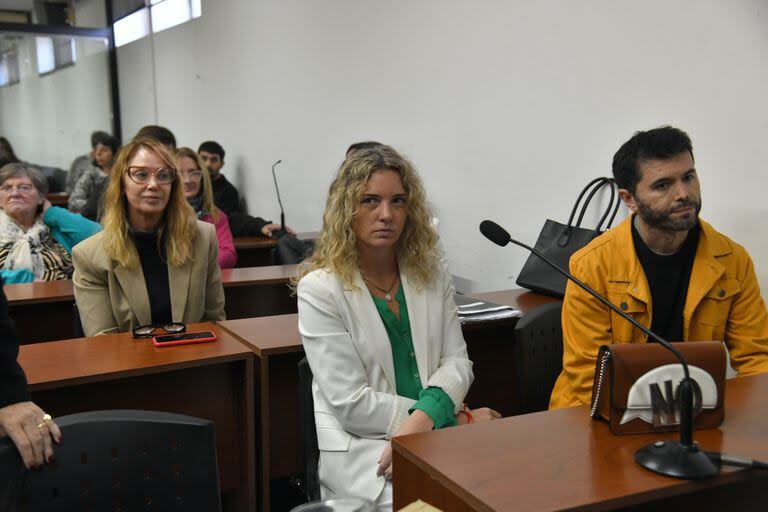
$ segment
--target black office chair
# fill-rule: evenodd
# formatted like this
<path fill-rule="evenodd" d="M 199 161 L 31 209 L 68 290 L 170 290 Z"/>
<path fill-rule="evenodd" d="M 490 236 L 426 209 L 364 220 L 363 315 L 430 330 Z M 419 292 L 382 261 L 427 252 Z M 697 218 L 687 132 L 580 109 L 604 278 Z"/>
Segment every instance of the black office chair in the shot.
<path fill-rule="evenodd" d="M 115 511 L 152 510 L 221 511 L 214 427 L 210 421 L 172 413 L 128 410 L 108 410 L 74 414 L 54 419 L 62 431 L 63 443 L 55 447 L 55 462 L 45 465 L 42 471 L 25 471 L 17 449 L 7 438 L 0 440 L 0 504 L 9 507 L 1 510 L 35 511 L 66 510 L 106 510 Z"/>
<path fill-rule="evenodd" d="M 526 313 L 516 325 L 514 354 L 516 367 L 521 414 L 547 410 L 551 393 L 557 378 L 562 370 L 563 346 L 561 320 L 562 302 L 551 302 L 538 307 Z"/>
<path fill-rule="evenodd" d="M 301 486 L 309 501 L 315 501 L 320 499 L 320 485 L 318 471 L 319 451 L 314 413 L 314 405 L 312 391 L 313 374 L 305 356 L 298 364 L 299 382 L 298 388 L 299 400 L 299 411 L 304 458 L 304 478 Z"/>

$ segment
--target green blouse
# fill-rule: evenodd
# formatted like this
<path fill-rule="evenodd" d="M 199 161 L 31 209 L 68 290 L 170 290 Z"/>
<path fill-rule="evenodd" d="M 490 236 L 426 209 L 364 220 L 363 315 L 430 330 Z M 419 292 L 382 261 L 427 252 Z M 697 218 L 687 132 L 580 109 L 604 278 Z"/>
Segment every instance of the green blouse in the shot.
<path fill-rule="evenodd" d="M 395 371 L 396 389 L 398 395 L 416 400 L 409 413 L 417 409 L 427 414 L 434 422 L 435 429 L 456 425 L 454 413 L 454 404 L 449 396 L 439 387 L 433 387 L 423 388 L 419 375 L 413 344 L 407 306 L 402 286 L 399 286 L 394 298 L 399 304 L 399 319 L 388 307 L 388 302 L 384 299 L 372 295 L 373 299 L 384 325 L 390 340 Z"/>

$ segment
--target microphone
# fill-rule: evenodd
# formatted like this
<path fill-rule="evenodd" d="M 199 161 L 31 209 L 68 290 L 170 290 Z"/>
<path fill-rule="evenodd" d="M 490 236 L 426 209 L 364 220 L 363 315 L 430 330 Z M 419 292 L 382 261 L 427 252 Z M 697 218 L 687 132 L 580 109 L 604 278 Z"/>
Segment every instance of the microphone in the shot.
<path fill-rule="evenodd" d="M 285 218 L 284 211 L 280 196 L 275 170 L 276 166 L 283 161 L 280 159 L 274 163 L 271 168 L 278 201 L 280 208 L 280 230 L 272 232 L 270 236 L 274 239 L 278 239 L 287 234 L 285 227 Z"/>
<path fill-rule="evenodd" d="M 583 282 L 553 262 L 539 251 L 523 243 L 513 239 L 506 230 L 493 221 L 485 220 L 480 223 L 480 232 L 492 242 L 503 247 L 511 243 L 528 250 L 626 320 L 673 353 L 683 367 L 684 377 L 678 386 L 680 409 L 680 442 L 659 442 L 648 445 L 637 451 L 635 455 L 636 461 L 645 468 L 658 473 L 684 479 L 700 479 L 712 477 L 719 473 L 719 469 L 693 441 L 693 402 L 695 382 L 691 379 L 687 362 L 680 352 L 673 347 L 669 342 L 640 323 Z"/>

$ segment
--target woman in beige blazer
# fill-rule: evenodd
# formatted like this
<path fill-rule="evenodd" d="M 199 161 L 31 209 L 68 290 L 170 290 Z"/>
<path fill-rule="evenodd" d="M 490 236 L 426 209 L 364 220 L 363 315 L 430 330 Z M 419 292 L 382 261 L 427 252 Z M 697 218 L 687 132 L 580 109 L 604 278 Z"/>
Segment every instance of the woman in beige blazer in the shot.
<path fill-rule="evenodd" d="M 104 198 L 104 231 L 75 246 L 73 252 L 75 296 L 85 334 L 89 336 L 106 333 L 131 331 L 140 326 L 180 322 L 187 324 L 202 321 L 224 319 L 224 297 L 218 262 L 218 244 L 213 226 L 197 220 L 185 199 L 173 156 L 165 147 L 152 139 L 138 139 L 123 147 L 117 157 Z"/>
<path fill-rule="evenodd" d="M 392 510 L 391 461 L 391 437 L 500 417 L 495 411 L 485 408 L 470 411 L 462 404 L 474 376 L 458 319 L 451 280 L 440 261 L 436 233 L 432 225 L 421 183 L 410 163 L 388 146 L 382 146 L 356 151 L 343 163 L 328 195 L 321 234 L 314 253 L 302 269 L 298 283 L 299 331 L 313 375 L 313 397 L 320 457 L 318 470 L 323 497 L 358 496 L 373 500 L 381 511 Z"/>

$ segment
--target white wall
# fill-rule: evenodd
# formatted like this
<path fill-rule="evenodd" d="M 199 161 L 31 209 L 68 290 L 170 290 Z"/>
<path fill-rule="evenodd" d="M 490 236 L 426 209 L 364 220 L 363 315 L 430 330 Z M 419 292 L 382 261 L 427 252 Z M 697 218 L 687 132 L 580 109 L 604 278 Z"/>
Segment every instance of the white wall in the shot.
<path fill-rule="evenodd" d="M 10 140 L 18 157 L 23 160 L 45 165 L 67 169 L 74 158 L 90 151 L 90 132 L 98 129 L 111 131 L 112 123 L 108 73 L 107 47 L 104 41 L 80 38 L 76 42 L 76 64 L 44 76 L 38 76 L 37 69 L 35 37 L 25 37 L 19 44 L 20 83 L 12 86 L 0 88 L 0 133 Z M 82 26 L 98 26 L 98 20 L 104 20 L 103 0 L 82 0 L 76 4 L 78 24 Z"/>
<path fill-rule="evenodd" d="M 441 221 L 441 233 L 453 273 L 466 279 L 474 291 L 510 288 L 527 254 L 494 246 L 479 235 L 477 224 L 486 217 L 497 220 L 522 240 L 534 241 L 546 217 L 564 220 L 578 191 L 591 177 L 609 174 L 612 154 L 634 131 L 669 123 L 689 131 L 703 187 L 704 217 L 751 251 L 764 291 L 768 285 L 768 242 L 760 225 L 768 213 L 763 197 L 768 187 L 768 102 L 768 37 L 765 0 L 671 2 L 667 0 L 625 1 L 491 1 L 425 0 L 417 1 L 207 0 L 201 18 L 118 49 L 124 132 L 127 137 L 145 123 L 157 122 L 173 129 L 180 143 L 194 147 L 208 137 L 220 141 L 227 151 L 225 173 L 242 187 L 252 213 L 276 219 L 279 211 L 270 180 L 270 164 L 281 157 L 280 178 L 289 224 L 301 231 L 319 229 L 327 187 L 350 142 L 372 138 L 392 145 L 414 160 Z"/>

